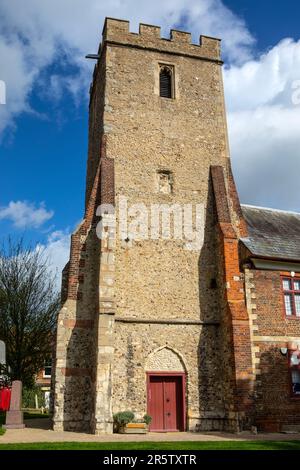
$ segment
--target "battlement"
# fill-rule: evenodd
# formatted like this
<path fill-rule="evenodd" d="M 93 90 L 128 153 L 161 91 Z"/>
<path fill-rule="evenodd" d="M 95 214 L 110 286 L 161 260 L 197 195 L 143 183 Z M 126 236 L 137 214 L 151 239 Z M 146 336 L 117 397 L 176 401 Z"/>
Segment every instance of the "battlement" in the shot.
<path fill-rule="evenodd" d="M 191 38 L 191 33 L 177 30 L 170 30 L 170 38 L 161 38 L 161 28 L 157 26 L 140 23 L 139 28 L 139 33 L 130 32 L 130 25 L 129 21 L 111 18 L 106 18 L 103 30 L 103 44 L 110 43 L 131 47 L 154 50 L 171 54 L 188 55 L 196 58 L 217 61 L 221 61 L 220 52 L 220 39 L 210 37 L 201 35 L 199 40 L 199 44 L 193 44 Z"/>

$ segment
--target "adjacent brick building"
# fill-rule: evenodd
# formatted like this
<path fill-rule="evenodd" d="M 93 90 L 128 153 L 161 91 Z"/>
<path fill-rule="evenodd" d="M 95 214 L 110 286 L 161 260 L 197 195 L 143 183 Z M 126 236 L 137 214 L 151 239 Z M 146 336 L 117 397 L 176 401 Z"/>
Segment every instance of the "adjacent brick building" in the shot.
<path fill-rule="evenodd" d="M 251 327 L 252 361 L 255 378 L 254 386 L 255 422 L 258 428 L 266 431 L 295 430 L 300 430 L 300 322 L 300 214 L 269 209 L 244 206 L 243 213 L 249 229 L 249 236 L 241 241 L 241 259 L 245 274 L 246 303 Z"/>
<path fill-rule="evenodd" d="M 219 40 L 201 35 L 199 46 L 191 43 L 191 34 L 173 30 L 169 39 L 161 39 L 159 27 L 141 24 L 138 34 L 129 32 L 129 22 L 106 18 L 90 93 L 89 141 L 84 219 L 72 236 L 70 260 L 63 272 L 62 305 L 58 320 L 55 379 L 54 420 L 55 429 L 86 431 L 95 433 L 112 432 L 112 414 L 119 411 L 132 409 L 139 419 L 147 412 L 153 416 L 152 431 L 191 430 L 240 430 L 256 424 L 263 430 L 300 425 L 298 409 L 298 357 L 297 262 L 300 258 L 298 237 L 298 258 L 281 250 L 289 236 L 289 215 L 278 216 L 286 231 L 271 239 L 274 212 L 240 206 L 230 166 Z M 181 208 L 198 207 L 192 228 L 200 248 L 194 246 L 195 239 L 184 231 L 184 237 L 164 232 L 162 237 L 149 228 L 152 209 L 171 207 L 171 218 L 174 222 Z M 139 222 L 140 237 L 132 237 L 132 219 Z M 124 210 L 129 217 L 130 231 L 123 220 Z M 276 256 L 270 257 L 269 246 L 274 248 Z M 114 236 L 114 220 L 120 232 Z M 284 304 L 292 313 L 285 314 Z"/>
<path fill-rule="evenodd" d="M 45 363 L 44 368 L 39 371 L 35 378 L 35 385 L 37 385 L 41 390 L 44 396 L 44 404 L 47 409 L 51 408 L 50 407 L 51 386 L 52 368 L 52 363 L 51 359 L 48 359 Z"/>

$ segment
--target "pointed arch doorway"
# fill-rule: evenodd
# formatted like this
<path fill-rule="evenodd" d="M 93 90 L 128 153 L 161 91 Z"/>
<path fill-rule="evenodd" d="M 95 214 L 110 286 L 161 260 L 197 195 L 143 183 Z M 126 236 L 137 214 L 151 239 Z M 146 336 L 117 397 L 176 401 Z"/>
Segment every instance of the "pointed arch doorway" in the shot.
<path fill-rule="evenodd" d="M 147 412 L 153 418 L 150 427 L 150 431 L 157 432 L 172 432 L 185 431 L 185 373 L 181 372 L 147 372 Z"/>
<path fill-rule="evenodd" d="M 186 370 L 183 359 L 179 352 L 165 345 L 150 353 L 146 360 L 145 366 L 147 381 L 147 412 L 153 418 L 150 427 L 150 431 L 159 432 L 168 432 L 185 431 L 186 427 Z"/>

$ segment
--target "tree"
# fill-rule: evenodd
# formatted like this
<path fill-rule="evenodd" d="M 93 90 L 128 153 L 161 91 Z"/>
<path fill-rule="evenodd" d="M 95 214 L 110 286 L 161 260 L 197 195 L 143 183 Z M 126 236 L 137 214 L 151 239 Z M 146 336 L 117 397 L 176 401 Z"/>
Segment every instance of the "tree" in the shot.
<path fill-rule="evenodd" d="M 52 353 L 53 341 L 59 304 L 59 296 L 55 289 L 54 276 L 50 274 L 48 261 L 43 250 L 38 247 L 33 249 L 24 245 L 23 240 L 14 242 L 10 239 L 0 249 L 0 338 L 6 342 L 7 365 L 11 368 L 9 373 L 12 380 L 21 380 L 25 386 L 32 386 L 35 374 L 43 368 L 45 359 Z"/>

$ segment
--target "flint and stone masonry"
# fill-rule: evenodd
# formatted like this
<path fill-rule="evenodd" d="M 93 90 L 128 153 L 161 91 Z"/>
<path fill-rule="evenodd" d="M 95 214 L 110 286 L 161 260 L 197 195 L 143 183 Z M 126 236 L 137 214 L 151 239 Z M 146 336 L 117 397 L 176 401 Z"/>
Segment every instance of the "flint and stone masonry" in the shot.
<path fill-rule="evenodd" d="M 72 236 L 70 259 L 63 272 L 62 307 L 58 317 L 54 408 L 54 429 L 82 431 L 96 433 L 113 433 L 113 413 L 131 409 L 139 419 L 148 411 L 151 392 L 151 380 L 179 384 L 180 392 L 172 412 L 176 414 L 179 407 L 183 415 L 179 430 L 219 430 L 240 431 L 251 422 L 253 376 L 250 322 L 245 302 L 243 276 L 240 270 L 238 246 L 239 238 L 247 234 L 230 167 L 220 51 L 220 40 L 201 35 L 199 44 L 192 44 L 190 33 L 171 30 L 170 39 L 161 38 L 159 27 L 141 24 L 138 34 L 130 32 L 128 21 L 106 18 L 90 91 L 89 126 L 89 140 L 84 218 Z M 112 239 L 105 227 L 102 241 L 96 236 L 96 227 L 99 221 L 95 211 L 100 204 L 113 204 L 118 212 L 119 196 L 127 197 L 128 204 L 142 203 L 149 208 L 151 204 L 203 204 L 205 212 L 203 224 L 204 240 L 200 250 L 186 250 L 182 240 L 146 239 L 137 241 Z M 159 76 L 162 65 L 172 70 L 173 98 L 160 97 Z M 157 407 L 162 430 L 166 429 L 162 396 L 161 410 Z M 162 191 L 158 179 L 160 174 L 164 175 Z"/>

